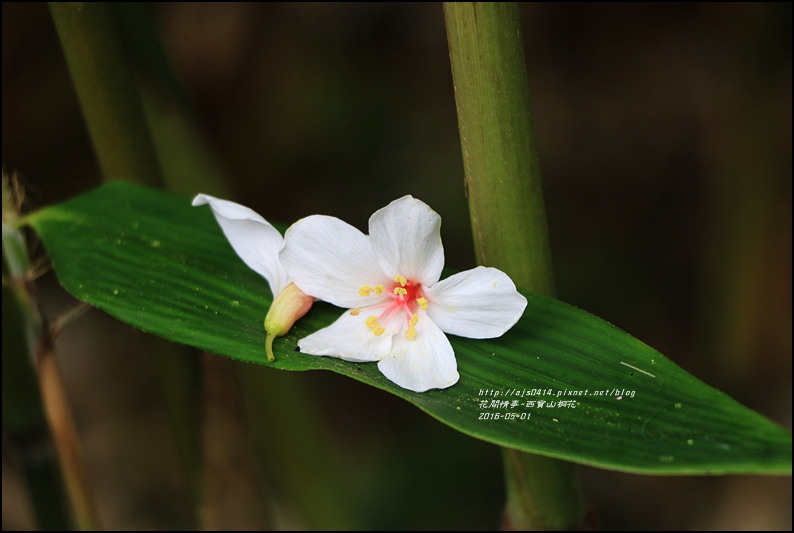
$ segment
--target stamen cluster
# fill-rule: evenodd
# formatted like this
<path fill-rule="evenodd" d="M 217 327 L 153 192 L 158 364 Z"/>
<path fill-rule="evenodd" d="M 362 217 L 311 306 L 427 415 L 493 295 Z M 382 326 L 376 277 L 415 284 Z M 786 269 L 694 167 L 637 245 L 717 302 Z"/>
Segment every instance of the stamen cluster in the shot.
<path fill-rule="evenodd" d="M 379 316 L 371 315 L 366 319 L 365 324 L 377 337 L 386 332 L 385 327 L 393 317 L 401 311 L 406 314 L 407 328 L 404 336 L 409 340 L 413 340 L 416 336 L 415 327 L 420 317 L 415 313 L 416 306 L 423 310 L 428 309 L 428 301 L 425 297 L 420 284 L 411 282 L 403 276 L 398 274 L 394 279 L 395 284 L 388 290 L 381 283 L 373 287 L 365 285 L 360 287 L 358 292 L 360 296 L 365 297 L 369 296 L 373 293 L 379 296 L 385 294 L 390 300 L 367 308 L 368 311 L 383 309 Z M 360 313 L 361 309 L 353 309 L 350 314 L 357 317 Z"/>

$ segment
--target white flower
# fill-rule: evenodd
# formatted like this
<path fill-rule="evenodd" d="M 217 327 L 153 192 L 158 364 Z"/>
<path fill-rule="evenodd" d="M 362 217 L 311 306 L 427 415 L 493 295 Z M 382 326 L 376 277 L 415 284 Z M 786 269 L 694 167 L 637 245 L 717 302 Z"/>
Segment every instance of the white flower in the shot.
<path fill-rule="evenodd" d="M 506 274 L 494 268 L 478 267 L 439 281 L 445 261 L 440 234 L 440 216 L 424 203 L 407 195 L 373 214 L 369 221 L 369 237 L 338 218 L 316 215 L 300 220 L 287 230 L 280 258 L 291 278 L 302 291 L 338 306 L 350 309 L 332 324 L 299 341 L 299 351 L 312 355 L 333 356 L 353 362 L 378 361 L 379 370 L 389 379 L 404 388 L 418 392 L 449 387 L 459 380 L 454 351 L 445 333 L 478 339 L 500 337 L 519 320 L 527 303 Z"/>
<path fill-rule="evenodd" d="M 274 337 L 285 335 L 296 320 L 303 316 L 310 308 L 314 299 L 301 291 L 292 283 L 279 259 L 279 252 L 284 244 L 284 238 L 275 228 L 256 212 L 242 205 L 203 194 L 199 194 L 193 199 L 192 206 L 209 204 L 216 219 L 228 241 L 234 250 L 247 266 L 265 278 L 274 297 L 274 301 L 265 319 L 265 328 L 267 332 L 266 350 L 269 361 L 273 361 L 272 344 Z"/>

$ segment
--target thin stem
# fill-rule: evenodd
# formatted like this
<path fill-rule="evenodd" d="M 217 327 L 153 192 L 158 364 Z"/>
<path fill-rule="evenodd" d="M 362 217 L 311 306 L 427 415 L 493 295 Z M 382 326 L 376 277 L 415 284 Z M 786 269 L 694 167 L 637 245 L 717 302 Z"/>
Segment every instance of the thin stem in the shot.
<path fill-rule="evenodd" d="M 518 6 L 513 3 L 471 3 L 445 2 L 444 6 L 467 189 L 476 254 L 480 264 L 496 267 L 508 273 L 520 288 L 553 296 L 554 282 L 523 47 L 520 32 Z M 574 465 L 550 458 L 504 449 L 503 454 L 506 479 L 507 500 L 504 519 L 505 529 L 566 529 L 579 527 L 582 520 L 582 500 Z"/>
<path fill-rule="evenodd" d="M 41 391 L 48 422 L 51 429 L 61 462 L 64 477 L 78 527 L 83 530 L 96 530 L 100 528 L 91 488 L 84 466 L 83 456 L 76 427 L 69 407 L 70 403 L 65 388 L 61 372 L 56 359 L 52 338 L 46 333 L 41 336 L 36 348 L 36 359 Z"/>
<path fill-rule="evenodd" d="M 78 434 L 70 409 L 62 377 L 55 356 L 52 332 L 42 310 L 33 284 L 27 280 L 30 262 L 23 235 L 16 227 L 20 193 L 11 187 L 7 178 L 3 174 L 3 254 L 10 281 L 8 285 L 13 296 L 7 296 L 4 286 L 4 325 L 7 310 L 22 322 L 25 333 L 25 348 L 15 346 L 7 352 L 4 334 L 3 365 L 4 386 L 3 419 L 10 436 L 24 448 L 34 448 L 30 453 L 44 456 L 42 461 L 22 459 L 30 479 L 30 487 L 37 521 L 42 529 L 67 528 L 66 514 L 60 492 L 50 486 L 58 477 L 51 465 L 49 450 L 51 437 L 56 449 L 62 476 L 78 528 L 85 530 L 99 529 L 99 521 L 89 483 L 85 471 Z M 31 360 L 35 362 L 37 372 L 34 376 Z M 6 387 L 8 383 L 10 395 L 6 403 Z M 15 407 L 6 409 L 7 402 Z M 40 395 L 30 392 L 37 389 Z M 6 381 L 6 377 L 15 381 Z"/>

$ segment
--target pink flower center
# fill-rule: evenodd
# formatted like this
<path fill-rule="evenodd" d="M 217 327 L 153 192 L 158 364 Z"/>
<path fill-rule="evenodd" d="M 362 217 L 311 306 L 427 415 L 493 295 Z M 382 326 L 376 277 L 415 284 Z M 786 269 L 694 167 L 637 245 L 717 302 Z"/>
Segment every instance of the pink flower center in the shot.
<path fill-rule="evenodd" d="M 368 286 L 362 286 L 359 290 L 359 295 L 368 296 L 373 292 L 377 295 L 384 295 L 388 297 L 388 301 L 366 308 L 369 310 L 383 309 L 379 316 L 372 315 L 367 318 L 366 325 L 377 337 L 385 333 L 385 326 L 395 317 L 404 316 L 407 324 L 405 335 L 409 340 L 415 339 L 416 333 L 415 326 L 418 321 L 418 316 L 415 312 L 417 306 L 423 310 L 428 308 L 428 302 L 424 295 L 421 284 L 415 283 L 398 274 L 394 279 L 394 283 L 387 287 L 383 285 L 378 285 L 373 288 Z M 360 309 L 352 309 L 351 315 L 356 316 L 360 313 Z"/>

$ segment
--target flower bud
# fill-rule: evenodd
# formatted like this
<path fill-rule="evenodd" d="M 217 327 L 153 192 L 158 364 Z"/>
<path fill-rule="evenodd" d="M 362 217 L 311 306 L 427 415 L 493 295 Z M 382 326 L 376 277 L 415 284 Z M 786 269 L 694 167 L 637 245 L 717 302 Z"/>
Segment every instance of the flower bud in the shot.
<path fill-rule="evenodd" d="M 289 283 L 274 300 L 265 318 L 264 326 L 267 333 L 266 342 L 266 351 L 269 362 L 275 360 L 272 349 L 273 338 L 285 335 L 296 321 L 306 314 L 314 303 L 314 298 L 305 294 L 293 283 Z"/>

